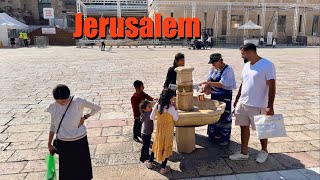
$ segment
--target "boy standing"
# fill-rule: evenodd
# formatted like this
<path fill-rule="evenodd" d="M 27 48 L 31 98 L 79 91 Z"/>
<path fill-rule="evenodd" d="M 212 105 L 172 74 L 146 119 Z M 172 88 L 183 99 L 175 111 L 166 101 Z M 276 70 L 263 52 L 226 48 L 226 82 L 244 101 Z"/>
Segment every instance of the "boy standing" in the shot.
<path fill-rule="evenodd" d="M 133 134 L 133 138 L 136 142 L 140 142 L 141 141 L 137 138 L 140 137 L 141 139 L 141 129 L 142 123 L 140 120 L 140 114 L 141 116 L 139 105 L 141 102 L 142 101 L 146 99 L 150 101 L 153 101 L 154 99 L 144 92 L 144 86 L 142 81 L 138 80 L 136 80 L 133 85 L 136 91 L 131 98 L 131 103 L 133 111 L 134 119 Z"/>
<path fill-rule="evenodd" d="M 141 151 L 140 161 L 143 162 L 144 162 L 150 158 L 149 150 L 151 143 L 151 138 L 153 131 L 154 125 L 153 120 L 150 119 L 150 117 L 152 109 L 150 101 L 146 100 L 143 100 L 140 104 L 141 117 L 140 120 L 143 124 L 143 128 L 142 137 L 143 145 Z"/>

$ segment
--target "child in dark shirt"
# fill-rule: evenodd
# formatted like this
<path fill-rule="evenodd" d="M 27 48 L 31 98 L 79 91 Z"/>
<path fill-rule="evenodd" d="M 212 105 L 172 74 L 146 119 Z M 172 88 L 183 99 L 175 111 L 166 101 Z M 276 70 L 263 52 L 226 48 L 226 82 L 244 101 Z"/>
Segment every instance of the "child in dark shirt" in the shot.
<path fill-rule="evenodd" d="M 140 103 L 140 107 L 141 113 L 140 120 L 143 124 L 142 138 L 143 144 L 141 151 L 140 161 L 143 162 L 144 162 L 150 158 L 149 152 L 149 148 L 151 143 L 151 138 L 153 131 L 154 126 L 153 122 L 154 121 L 150 119 L 150 117 L 152 109 L 150 101 L 146 100 L 144 100 Z"/>
<path fill-rule="evenodd" d="M 133 111 L 134 119 L 133 134 L 133 138 L 136 142 L 140 142 L 141 141 L 137 138 L 140 137 L 141 139 L 141 130 L 142 122 L 140 121 L 140 117 L 141 113 L 140 112 L 139 105 L 141 102 L 142 101 L 146 99 L 150 101 L 153 101 L 154 99 L 144 92 L 144 86 L 142 81 L 136 80 L 133 85 L 136 91 L 131 98 L 131 103 Z"/>

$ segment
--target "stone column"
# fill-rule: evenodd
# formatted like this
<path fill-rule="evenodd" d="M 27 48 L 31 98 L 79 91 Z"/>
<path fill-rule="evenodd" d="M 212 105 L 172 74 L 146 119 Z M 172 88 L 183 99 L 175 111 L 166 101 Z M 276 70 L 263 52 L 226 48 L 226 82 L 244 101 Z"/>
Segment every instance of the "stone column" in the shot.
<path fill-rule="evenodd" d="M 299 6 L 297 5 L 295 6 L 294 17 L 293 31 L 292 42 L 295 43 L 296 41 L 296 40 L 298 33 L 299 17 Z"/>
<path fill-rule="evenodd" d="M 217 39 L 218 37 L 218 30 L 219 24 L 218 26 L 219 18 L 219 10 L 216 10 L 215 14 L 214 25 L 214 38 Z"/>
<path fill-rule="evenodd" d="M 262 4 L 261 20 L 261 24 L 262 28 L 260 32 L 260 36 L 264 36 L 265 24 L 265 20 L 266 8 L 266 4 Z"/>
<path fill-rule="evenodd" d="M 278 12 L 277 10 L 274 14 L 274 24 L 273 31 L 273 35 L 276 39 L 278 36 L 277 37 L 278 29 Z"/>
<path fill-rule="evenodd" d="M 227 40 L 230 41 L 230 37 L 231 33 L 230 35 L 231 31 L 231 4 L 228 4 L 227 9 L 227 31 L 226 29 Z"/>

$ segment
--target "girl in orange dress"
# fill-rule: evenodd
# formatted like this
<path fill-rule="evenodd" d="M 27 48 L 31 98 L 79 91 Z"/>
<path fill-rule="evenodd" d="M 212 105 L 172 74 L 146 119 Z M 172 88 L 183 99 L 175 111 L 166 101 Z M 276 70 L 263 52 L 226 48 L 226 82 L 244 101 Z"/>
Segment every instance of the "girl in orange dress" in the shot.
<path fill-rule="evenodd" d="M 164 174 L 170 170 L 170 166 L 166 166 L 168 159 L 172 154 L 173 143 L 174 137 L 174 121 L 177 121 L 179 117 L 174 102 L 174 91 L 170 89 L 164 89 L 161 94 L 159 101 L 153 108 L 150 118 L 152 120 L 157 120 L 157 126 L 155 134 L 154 142 L 152 148 L 152 152 L 148 163 L 147 164 L 147 168 L 152 168 L 154 159 L 159 162 L 162 161 L 160 173 Z"/>

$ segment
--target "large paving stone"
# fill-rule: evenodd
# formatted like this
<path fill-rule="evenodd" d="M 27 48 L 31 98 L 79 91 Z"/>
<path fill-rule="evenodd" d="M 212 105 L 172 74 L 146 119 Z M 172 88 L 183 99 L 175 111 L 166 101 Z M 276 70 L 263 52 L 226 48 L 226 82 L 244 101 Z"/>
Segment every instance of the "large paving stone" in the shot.
<path fill-rule="evenodd" d="M 315 147 L 319 150 L 320 150 L 320 140 L 311 140 L 313 141 L 308 141 L 311 145 Z"/>
<path fill-rule="evenodd" d="M 88 129 L 92 128 L 96 128 L 111 127 L 125 126 L 127 124 L 125 120 L 95 120 L 93 121 L 89 121 L 87 127 Z"/>
<path fill-rule="evenodd" d="M 122 127 L 106 127 L 108 128 L 103 128 L 103 130 L 101 136 L 108 136 L 121 135 L 122 133 Z"/>
<path fill-rule="evenodd" d="M 12 134 L 4 133 L 0 133 L 0 142 L 5 142 L 5 140 Z"/>
<path fill-rule="evenodd" d="M 305 180 L 309 179 L 297 170 L 286 170 L 284 171 L 278 171 L 279 174 L 285 179 L 303 180 Z"/>
<path fill-rule="evenodd" d="M 6 149 L 6 147 L 8 147 L 10 143 L 0 143 L 0 149 L 1 151 Z"/>
<path fill-rule="evenodd" d="M 320 130 L 320 124 L 318 123 L 314 124 L 308 124 L 304 125 L 307 129 L 312 130 Z"/>
<path fill-rule="evenodd" d="M 17 161 L 34 160 L 38 160 L 43 159 L 43 161 L 45 157 L 49 152 L 47 148 L 41 148 L 43 149 L 38 149 L 20 150 L 16 150 L 14 154 L 7 160 L 10 161 Z"/>
<path fill-rule="evenodd" d="M 19 142 L 30 141 L 34 141 L 40 136 L 41 132 L 27 132 L 23 133 L 15 133 L 11 134 L 11 136 L 4 142 Z"/>
<path fill-rule="evenodd" d="M 315 159 L 320 160 L 320 151 L 319 150 L 317 151 L 308 151 L 306 152 L 307 154 Z"/>
<path fill-rule="evenodd" d="M 4 175 L 0 175 L 0 179 L 7 180 L 25 180 L 25 178 L 27 175 L 26 173 L 23 173 L 19 174 L 12 174 Z"/>
<path fill-rule="evenodd" d="M 261 172 L 256 174 L 263 180 L 283 180 L 284 178 L 278 173 L 276 172 L 278 171 L 274 171 L 270 172 Z"/>
<path fill-rule="evenodd" d="M 301 141 L 299 142 L 289 142 L 277 143 L 273 143 L 268 145 L 268 151 L 271 153 L 280 153 L 293 152 L 297 152 L 308 151 L 317 150 L 317 148 L 306 142 Z"/>
<path fill-rule="evenodd" d="M 318 167 L 314 167 L 316 168 L 310 168 L 298 169 L 299 172 L 305 176 L 310 180 L 319 180 L 320 178 L 320 168 Z"/>
<path fill-rule="evenodd" d="M 29 172 L 24 180 L 40 180 L 45 179 L 46 173 L 47 172 L 31 172 L 30 174 Z"/>
<path fill-rule="evenodd" d="M 87 129 L 87 136 L 90 137 L 99 137 L 101 135 L 102 129 L 103 128 L 91 128 Z"/>
<path fill-rule="evenodd" d="M 255 173 L 248 173 L 246 174 L 238 174 L 235 176 L 239 179 L 237 180 L 263 180 Z"/>
<path fill-rule="evenodd" d="M 122 135 L 118 136 L 109 136 L 107 137 L 107 141 L 108 143 L 119 142 L 123 142 L 132 141 L 132 137 L 128 135 Z"/>
<path fill-rule="evenodd" d="M 14 150 L 29 149 L 33 149 L 37 147 L 40 143 L 40 141 L 34 141 L 30 142 L 16 142 L 10 143 L 10 145 L 5 149 L 10 150 Z M 47 140 L 45 143 L 45 147 L 47 147 Z"/>
<path fill-rule="evenodd" d="M 243 161 L 233 161 L 227 158 L 225 160 L 232 170 L 237 173 L 250 173 L 257 172 L 266 171 L 281 170 L 286 168 L 278 162 L 273 156 L 269 156 L 266 162 L 261 164 L 260 164 L 255 161 L 256 155 L 256 154 L 250 156 L 249 160 Z"/>
<path fill-rule="evenodd" d="M 102 144 L 106 143 L 107 139 L 107 137 L 90 137 L 92 138 L 88 137 L 88 140 L 89 144 L 95 145 L 100 144 Z"/>
<path fill-rule="evenodd" d="M 287 132 L 288 137 L 289 137 L 294 140 L 296 141 L 300 141 L 313 140 L 314 138 L 309 136 L 302 132 Z"/>
<path fill-rule="evenodd" d="M 44 160 L 37 160 L 35 161 L 28 161 L 27 165 L 25 167 L 22 171 L 23 172 L 29 173 L 30 172 L 37 172 L 46 171 L 47 169 L 46 161 Z"/>
<path fill-rule="evenodd" d="M 231 174 L 232 172 L 232 171 L 229 166 L 228 166 L 223 158 L 218 158 L 220 159 L 210 160 L 209 160 L 198 162 L 198 165 L 196 166 L 197 172 L 198 172 L 200 176 L 211 176 L 216 175 Z"/>
<path fill-rule="evenodd" d="M 113 165 L 128 164 L 133 164 L 138 163 L 140 162 L 139 157 L 140 159 L 140 153 L 124 153 L 120 154 L 110 154 L 109 161 L 109 165 Z"/>
<path fill-rule="evenodd" d="M 27 163 L 28 162 L 9 162 L 5 163 L 0 163 L 0 175 L 3 174 L 15 174 L 20 173 L 23 168 L 24 168 Z"/>
<path fill-rule="evenodd" d="M 95 167 L 93 169 L 93 175 L 94 175 L 93 179 L 96 180 L 111 180 L 130 179 L 140 179 L 139 166 L 140 165 L 134 164 L 136 165 L 130 164 L 132 165 L 121 165 L 113 166 Z"/>
<path fill-rule="evenodd" d="M 303 131 L 303 133 L 310 137 L 312 137 L 312 139 L 317 139 L 319 142 L 320 136 L 320 130 L 313 130 L 309 131 Z"/>
<path fill-rule="evenodd" d="M 95 166 L 108 166 L 109 164 L 109 156 L 111 155 L 96 155 L 91 158 L 92 160 L 92 165 Z"/>
<path fill-rule="evenodd" d="M 275 154 L 271 155 L 276 158 L 277 161 L 281 163 L 284 167 L 291 169 L 296 168 L 294 169 L 298 168 L 315 167 L 320 165 L 319 161 L 317 159 L 313 158 L 306 153 L 304 152 L 299 152 L 295 153 L 291 153 Z"/>
<path fill-rule="evenodd" d="M 285 128 L 287 132 L 296 131 L 301 131 L 308 130 L 308 128 L 304 126 L 300 125 L 286 125 Z"/>
<path fill-rule="evenodd" d="M 9 157 L 15 152 L 13 151 L 0 151 L 0 163 L 5 162 L 9 159 Z"/>
<path fill-rule="evenodd" d="M 49 131 L 50 127 L 50 124 L 32 124 L 28 125 L 20 125 L 10 126 L 4 131 L 7 132 L 12 133 L 29 132 L 34 132 L 38 131 L 40 132 L 45 131 Z"/>
<path fill-rule="evenodd" d="M 301 125 L 303 126 L 305 124 L 312 124 L 315 122 L 309 118 L 301 116 L 302 117 L 286 117 L 284 121 L 285 123 L 285 125 Z"/>
<path fill-rule="evenodd" d="M 3 126 L 7 125 L 13 118 L 11 116 L 7 116 L 3 117 L 4 116 L 0 116 L 0 125 Z"/>
<path fill-rule="evenodd" d="M 8 126 L 1 126 L 0 124 L 0 133 L 3 133 L 4 130 L 8 128 Z"/>
<path fill-rule="evenodd" d="M 116 143 L 100 144 L 97 145 L 96 152 L 97 155 L 106 154 L 121 153 L 132 152 L 133 148 L 132 142 L 120 142 Z"/>

